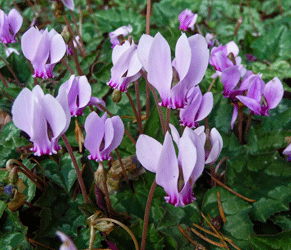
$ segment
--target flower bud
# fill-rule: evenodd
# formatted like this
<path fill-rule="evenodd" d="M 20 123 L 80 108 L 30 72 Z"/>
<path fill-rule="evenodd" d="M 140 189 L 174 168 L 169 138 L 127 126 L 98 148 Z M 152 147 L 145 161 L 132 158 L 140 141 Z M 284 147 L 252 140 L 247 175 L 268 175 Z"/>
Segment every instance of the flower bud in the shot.
<path fill-rule="evenodd" d="M 114 89 L 113 93 L 112 94 L 112 99 L 114 103 L 119 103 L 121 101 L 122 97 L 121 91 L 117 89 Z"/>

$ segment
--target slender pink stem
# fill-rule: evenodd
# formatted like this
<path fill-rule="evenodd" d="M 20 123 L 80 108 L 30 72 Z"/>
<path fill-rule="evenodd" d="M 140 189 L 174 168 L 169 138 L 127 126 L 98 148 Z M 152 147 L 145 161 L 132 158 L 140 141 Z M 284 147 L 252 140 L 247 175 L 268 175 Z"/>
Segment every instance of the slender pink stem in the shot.
<path fill-rule="evenodd" d="M 86 189 L 78 164 L 74 154 L 71 146 L 66 136 L 64 134 L 61 136 L 64 142 L 70 156 L 72 160 L 75 170 L 77 174 L 78 181 L 81 188 L 81 189 L 85 203 L 89 203 L 88 195 Z"/>

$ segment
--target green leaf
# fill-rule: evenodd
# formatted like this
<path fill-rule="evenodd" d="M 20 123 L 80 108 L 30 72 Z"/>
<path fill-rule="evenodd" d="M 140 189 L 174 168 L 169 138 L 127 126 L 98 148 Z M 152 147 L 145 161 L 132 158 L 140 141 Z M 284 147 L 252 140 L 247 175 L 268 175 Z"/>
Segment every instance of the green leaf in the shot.
<path fill-rule="evenodd" d="M 286 250 L 290 250 L 291 248 L 291 231 L 287 231 L 273 236 L 266 235 L 262 236 L 254 235 L 256 236 L 251 236 L 249 237 L 249 241 L 253 250 L 262 250 L 260 249 L 269 250 L 279 250 L 283 249 Z"/>
<path fill-rule="evenodd" d="M 253 225 L 249 217 L 249 214 L 252 209 L 252 206 L 240 198 L 221 187 L 214 187 L 205 194 L 202 206 L 202 211 L 207 218 L 208 214 L 213 218 L 220 216 L 217 199 L 217 192 L 220 192 L 221 201 L 223 210 L 226 218 L 226 223 L 223 224 L 221 230 L 222 233 L 233 240 L 236 245 L 243 249 L 249 249 L 247 239 L 250 234 L 253 234 Z M 203 225 L 207 225 L 205 221 Z"/>
<path fill-rule="evenodd" d="M 291 230 L 291 212 L 290 210 L 288 211 L 273 215 L 270 219 L 276 224 L 279 225 L 282 229 L 283 230 Z"/>
<path fill-rule="evenodd" d="M 256 155 L 251 155 L 245 152 L 244 152 L 237 156 L 228 160 L 227 177 L 227 185 L 239 193 L 249 198 L 256 200 L 253 204 L 252 219 L 264 222 L 273 214 L 277 212 L 289 210 L 289 203 L 291 196 L 291 186 L 290 182 L 291 174 L 291 170 L 287 165 L 286 160 L 281 158 L 277 152 L 267 153 Z"/>

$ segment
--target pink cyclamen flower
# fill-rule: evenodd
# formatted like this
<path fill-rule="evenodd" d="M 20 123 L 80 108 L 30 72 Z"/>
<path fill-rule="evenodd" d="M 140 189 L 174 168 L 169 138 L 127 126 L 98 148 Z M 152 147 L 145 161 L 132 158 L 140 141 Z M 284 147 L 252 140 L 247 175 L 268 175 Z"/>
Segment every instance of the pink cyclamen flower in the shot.
<path fill-rule="evenodd" d="M 188 102 L 189 104 L 180 110 L 180 122 L 181 126 L 186 126 L 191 128 L 199 126 L 198 120 L 199 121 L 200 121 L 207 117 L 210 112 L 211 112 L 213 105 L 213 96 L 212 92 L 208 92 L 203 95 L 202 94 L 200 88 L 197 86 L 190 90 L 191 92 L 190 96 L 188 98 Z"/>
<path fill-rule="evenodd" d="M 105 102 L 101 99 L 96 97 L 91 97 L 91 86 L 88 81 L 86 77 L 87 76 L 78 76 L 72 75 L 67 81 L 60 86 L 60 90 L 61 92 L 63 88 L 67 94 L 68 103 L 71 115 L 72 116 L 78 116 L 83 115 L 83 111 L 87 105 L 96 105 L 100 104 L 104 106 L 105 106 Z"/>
<path fill-rule="evenodd" d="M 30 140 L 34 143 L 33 151 L 36 156 L 40 156 L 46 154 L 56 153 L 60 148 L 58 141 L 61 135 L 65 133 L 70 123 L 70 116 L 66 93 L 61 90 L 56 98 L 49 94 L 44 95 L 43 91 L 38 84 L 31 92 L 28 88 L 24 88 L 16 98 L 12 106 L 12 119 L 16 127 L 17 127 L 25 132 L 30 136 Z"/>
<path fill-rule="evenodd" d="M 131 33 L 133 29 L 131 25 L 129 24 L 128 26 L 124 26 L 120 27 L 114 31 L 110 32 L 109 35 L 110 41 L 112 45 L 112 48 L 116 47 L 115 46 L 120 44 L 120 42 L 119 38 L 122 37 L 124 37 L 123 38 Z"/>
<path fill-rule="evenodd" d="M 53 29 L 48 33 L 48 29 L 39 31 L 36 27 L 32 27 L 23 34 L 21 41 L 21 45 L 23 53 L 26 58 L 30 60 L 34 68 L 34 73 L 33 77 L 39 77 L 44 79 L 53 77 L 53 69 L 56 63 L 60 61 L 65 54 L 66 50 L 66 45 L 61 35 L 59 34 Z"/>
<path fill-rule="evenodd" d="M 190 28 L 192 30 L 194 30 L 194 26 L 196 22 L 198 15 L 193 13 L 192 12 L 191 10 L 187 9 L 184 10 L 184 11 L 180 13 L 179 18 L 180 24 L 179 29 L 185 31 L 186 31 Z"/>
<path fill-rule="evenodd" d="M 289 144 L 285 149 L 283 152 L 283 154 L 288 155 L 288 157 L 287 161 L 290 162 L 291 162 L 291 144 Z"/>
<path fill-rule="evenodd" d="M 109 154 L 118 147 L 122 140 L 124 132 L 124 126 L 122 121 L 119 116 L 115 116 L 111 118 L 107 118 L 107 112 L 100 118 L 97 113 L 93 112 L 88 115 L 86 119 L 85 124 L 86 137 L 84 143 L 85 148 L 90 152 L 89 159 L 97 161 L 101 161 L 108 160 L 111 158 Z"/>
<path fill-rule="evenodd" d="M 220 76 L 223 71 L 228 68 L 234 66 L 233 60 L 229 59 L 229 55 L 232 54 L 234 58 L 233 58 L 235 61 L 235 65 L 239 66 L 239 70 L 243 76 L 246 71 L 243 65 L 241 65 L 241 58 L 238 56 L 239 50 L 238 46 L 236 45 L 234 41 L 232 41 L 223 46 L 221 45 L 218 47 L 212 47 L 210 58 L 208 63 L 215 67 L 216 73 L 211 77 L 213 78 L 217 78 L 215 77 Z"/>
<path fill-rule="evenodd" d="M 161 99 L 161 106 L 174 109 L 183 108 L 187 103 L 187 95 L 189 90 L 200 83 L 207 69 L 209 56 L 209 51 L 204 37 L 198 34 L 187 38 L 184 32 L 177 41 L 175 52 L 175 57 L 172 63 L 170 46 L 161 34 L 158 32 L 154 38 L 148 35 L 143 35 L 140 40 L 138 47 L 138 57 L 144 68 L 147 72 L 148 81 L 156 88 L 160 95 Z"/>
<path fill-rule="evenodd" d="M 59 237 L 62 242 L 62 244 L 59 249 L 60 250 L 77 250 L 77 249 L 72 240 L 64 233 L 60 231 L 57 231 L 56 233 L 58 237 Z"/>
<path fill-rule="evenodd" d="M 283 86 L 280 80 L 276 77 L 274 78 L 266 84 L 264 82 L 260 77 L 260 75 L 256 75 L 258 76 L 254 77 L 252 83 L 251 83 L 246 96 L 236 96 L 236 98 L 240 100 L 243 104 L 249 108 L 254 114 L 258 115 L 269 116 L 268 111 L 275 108 L 279 104 L 283 97 L 284 91 Z"/>
<path fill-rule="evenodd" d="M 166 133 L 163 145 L 154 139 L 146 135 L 140 135 L 136 144 L 136 151 L 137 157 L 141 164 L 149 171 L 156 173 L 156 181 L 158 185 L 162 186 L 167 194 L 165 198 L 167 202 L 176 206 L 184 206 L 194 201 L 195 199 L 193 195 L 193 187 L 195 182 L 202 173 L 205 165 L 205 156 L 203 143 L 198 135 L 194 131 L 187 127 L 186 127 L 182 136 L 180 138 L 178 131 L 170 124 L 173 140 L 169 132 Z M 173 141 L 174 140 L 178 148 L 178 156 L 177 158 Z"/>
<path fill-rule="evenodd" d="M 204 126 L 201 126 L 194 130 L 194 131 L 200 138 L 205 146 L 205 164 L 213 164 L 218 158 L 223 147 L 223 142 L 222 138 L 220 134 L 217 130 L 216 128 L 212 128 L 210 132 L 204 132 L 205 128 Z"/>
<path fill-rule="evenodd" d="M 65 6 L 69 9 L 72 10 L 74 10 L 74 1 L 72 0 L 50 0 L 53 1 L 62 1 L 62 2 L 64 5 Z"/>
<path fill-rule="evenodd" d="M 119 90 L 126 93 L 128 87 L 130 83 L 138 79 L 141 75 L 140 71 L 142 67 L 137 55 L 137 46 L 132 42 L 130 45 L 129 41 L 125 41 L 122 45 L 117 45 L 113 48 L 112 57 L 113 66 L 111 69 L 111 78 L 107 84 L 111 87 Z"/>
<path fill-rule="evenodd" d="M 16 34 L 20 29 L 22 25 L 23 19 L 21 15 L 19 14 L 17 10 L 13 9 L 10 11 L 8 15 L 4 13 L 4 11 L 0 9 L 0 40 L 2 44 L 12 43 L 16 42 L 15 37 Z"/>

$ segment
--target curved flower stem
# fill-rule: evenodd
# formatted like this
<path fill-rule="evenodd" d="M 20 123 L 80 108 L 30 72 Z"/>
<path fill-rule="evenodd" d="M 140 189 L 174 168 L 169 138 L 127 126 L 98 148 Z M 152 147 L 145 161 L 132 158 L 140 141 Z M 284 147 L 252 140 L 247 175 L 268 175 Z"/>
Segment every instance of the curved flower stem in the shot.
<path fill-rule="evenodd" d="M 111 117 L 115 116 L 107 109 L 107 108 L 100 104 L 98 104 L 98 107 L 102 110 L 106 112 L 107 112 L 107 114 Z M 125 134 L 127 135 L 134 145 L 136 145 L 136 142 L 132 135 L 129 133 L 127 129 L 125 129 Z"/>
<path fill-rule="evenodd" d="M 67 69 L 70 73 L 71 74 L 75 74 L 71 67 L 69 65 L 63 57 L 61 60 L 61 62 Z"/>
<path fill-rule="evenodd" d="M 40 177 L 33 173 L 22 163 L 19 161 L 15 159 L 11 159 L 6 162 L 6 169 L 12 168 L 11 167 L 11 165 L 15 164 L 19 166 L 19 171 L 26 175 L 29 179 L 33 181 L 38 188 L 42 190 L 45 183 Z M 38 181 L 34 180 L 37 179 Z M 39 180 L 40 182 L 40 183 L 38 182 Z"/>
<path fill-rule="evenodd" d="M 7 83 L 5 79 L 1 73 L 0 74 L 0 79 L 3 83 L 5 87 L 8 87 Z"/>
<path fill-rule="evenodd" d="M 129 93 L 130 92 L 126 92 L 126 94 L 131 105 L 137 121 L 139 133 L 142 134 L 143 132 L 142 124 L 141 122 L 141 118 L 138 113 L 136 109 L 135 105 Z"/>
<path fill-rule="evenodd" d="M 153 197 L 155 189 L 157 185 L 156 180 L 154 180 L 151 187 L 148 197 L 146 206 L 144 218 L 144 222 L 142 236 L 142 240 L 140 249 L 143 250 L 145 250 L 146 243 L 147 237 L 148 224 L 149 220 L 149 216 L 151 204 Z"/>
<path fill-rule="evenodd" d="M 97 224 L 98 222 L 105 221 L 109 221 L 119 225 L 120 226 L 128 232 L 128 233 L 131 237 L 134 243 L 135 247 L 136 250 L 139 250 L 138 242 L 137 242 L 136 238 L 132 232 L 127 226 L 120 222 L 114 219 L 108 218 L 99 218 L 92 222 L 92 224 Z"/>
<path fill-rule="evenodd" d="M 154 88 L 151 84 L 147 82 L 150 89 L 153 95 L 155 102 L 158 112 L 162 128 L 163 132 L 164 136 L 165 135 L 167 130 L 166 129 L 165 122 L 162 110 L 160 105 L 159 104 L 158 96 L 157 95 Z"/>
<path fill-rule="evenodd" d="M 129 186 L 130 188 L 131 186 L 132 191 L 134 191 L 131 185 L 130 185 L 128 177 L 125 169 L 120 155 L 117 149 L 115 149 L 115 152 L 118 158 L 120 165 L 121 168 L 125 179 L 127 183 Z"/>
<path fill-rule="evenodd" d="M 171 109 L 168 109 L 167 107 L 166 112 L 166 119 L 165 123 L 166 131 L 170 130 L 169 129 L 169 126 L 171 113 Z"/>
<path fill-rule="evenodd" d="M 140 100 L 140 96 L 139 85 L 138 81 L 136 81 L 134 82 L 135 86 L 136 99 L 137 107 L 137 111 L 138 115 L 137 122 L 140 122 L 141 126 L 141 132 L 140 130 L 141 135 L 143 133 L 142 120 L 141 105 Z"/>
<path fill-rule="evenodd" d="M 98 169 L 100 167 L 101 167 L 103 172 L 103 189 L 105 197 L 106 204 L 109 215 L 109 217 L 113 217 L 115 213 L 114 209 L 112 207 L 110 198 L 107 185 L 107 173 L 103 165 L 103 162 L 101 162 L 100 161 Z"/>
<path fill-rule="evenodd" d="M 247 125 L 244 132 L 244 138 L 246 142 L 247 140 L 247 135 L 250 127 L 251 121 L 252 115 L 253 117 L 253 113 L 250 113 L 248 117 Z"/>
<path fill-rule="evenodd" d="M 18 84 L 20 84 L 20 82 L 17 76 L 16 75 L 16 74 L 9 64 L 4 58 L 0 57 L 0 58 L 5 64 L 15 79 Z"/>
<path fill-rule="evenodd" d="M 146 34 L 149 34 L 150 32 L 150 25 L 151 9 L 151 0 L 147 0 L 147 5 L 146 20 Z"/>
<path fill-rule="evenodd" d="M 71 146 L 65 134 L 64 134 L 61 136 L 64 142 L 69 154 L 71 158 L 77 174 L 78 181 L 80 185 L 82 193 L 85 203 L 89 203 L 89 201 L 85 185 L 83 180 L 82 175 L 81 173 L 76 159 Z"/>

